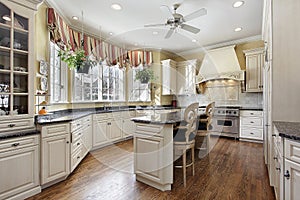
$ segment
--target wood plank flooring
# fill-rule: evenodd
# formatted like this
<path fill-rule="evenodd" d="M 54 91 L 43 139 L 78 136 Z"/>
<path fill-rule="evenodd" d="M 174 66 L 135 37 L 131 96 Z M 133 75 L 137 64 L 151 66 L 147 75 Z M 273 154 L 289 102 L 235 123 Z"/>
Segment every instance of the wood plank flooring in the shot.
<path fill-rule="evenodd" d="M 133 140 L 123 142 L 91 152 L 86 157 L 82 162 L 66 180 L 55 185 L 45 189 L 40 193 L 27 200 L 43 199 L 67 200 L 103 200 L 110 199 L 117 200 L 150 199 L 183 200 L 185 199 L 190 200 L 194 199 L 201 200 L 225 200 L 229 199 L 236 200 L 271 200 L 275 199 L 273 190 L 269 185 L 269 180 L 267 174 L 267 170 L 263 158 L 263 148 L 262 144 L 236 141 L 228 138 L 218 138 L 217 141 L 209 155 L 201 159 L 196 158 L 195 171 L 195 176 L 191 176 L 191 171 L 187 169 L 187 187 L 183 188 L 182 174 L 180 169 L 175 169 L 174 178 L 174 183 L 171 191 L 163 192 L 136 181 L 133 172 Z"/>

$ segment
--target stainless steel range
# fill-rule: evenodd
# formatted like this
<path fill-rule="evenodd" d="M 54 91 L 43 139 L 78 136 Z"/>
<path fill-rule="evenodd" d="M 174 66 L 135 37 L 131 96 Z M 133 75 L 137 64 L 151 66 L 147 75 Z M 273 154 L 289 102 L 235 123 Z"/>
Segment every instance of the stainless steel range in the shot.
<path fill-rule="evenodd" d="M 221 133 L 219 134 L 223 136 L 234 137 L 235 139 L 239 138 L 239 108 L 237 107 L 216 107 L 214 113 L 214 115 L 212 119 L 212 123 L 211 125 L 212 127 L 211 131 Z"/>

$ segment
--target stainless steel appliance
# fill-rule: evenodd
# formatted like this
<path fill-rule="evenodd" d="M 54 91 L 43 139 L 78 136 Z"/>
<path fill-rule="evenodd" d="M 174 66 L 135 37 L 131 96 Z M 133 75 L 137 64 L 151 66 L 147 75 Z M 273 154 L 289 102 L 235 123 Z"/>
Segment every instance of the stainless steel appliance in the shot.
<path fill-rule="evenodd" d="M 212 128 L 211 131 L 215 132 L 221 135 L 222 136 L 234 137 L 235 139 L 239 138 L 239 108 L 235 107 L 216 107 L 215 110 L 214 115 L 212 119 L 212 125 L 211 123 Z"/>

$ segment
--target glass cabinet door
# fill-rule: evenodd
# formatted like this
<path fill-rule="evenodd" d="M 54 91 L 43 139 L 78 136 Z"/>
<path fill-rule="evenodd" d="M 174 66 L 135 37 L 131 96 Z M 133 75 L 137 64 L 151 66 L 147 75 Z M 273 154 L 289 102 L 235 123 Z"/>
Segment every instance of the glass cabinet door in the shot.
<path fill-rule="evenodd" d="M 29 33 L 28 30 L 28 26 L 29 20 L 15 13 L 6 6 L 0 2 L 0 11 L 1 15 L 0 22 L 0 116 L 7 115 L 20 115 L 29 113 L 28 109 L 29 101 L 29 87 L 28 83 L 29 79 L 28 56 L 28 37 Z"/>

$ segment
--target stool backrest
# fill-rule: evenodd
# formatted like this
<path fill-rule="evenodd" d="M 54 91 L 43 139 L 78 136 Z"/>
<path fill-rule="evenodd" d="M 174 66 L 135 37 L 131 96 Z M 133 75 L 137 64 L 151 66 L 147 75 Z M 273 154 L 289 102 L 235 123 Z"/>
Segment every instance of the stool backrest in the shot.
<path fill-rule="evenodd" d="M 215 106 L 215 102 L 211 102 L 211 103 L 207 105 L 206 109 L 207 121 L 207 130 L 209 130 L 209 127 L 212 121 L 212 119 L 214 111 Z"/>
<path fill-rule="evenodd" d="M 197 117 L 198 119 L 198 111 L 199 103 L 191 103 L 185 110 L 184 115 L 184 119 L 187 124 L 186 123 L 187 131 L 185 133 L 186 142 L 190 141 L 189 140 L 189 135 L 194 132 L 196 131 L 198 122 Z"/>

